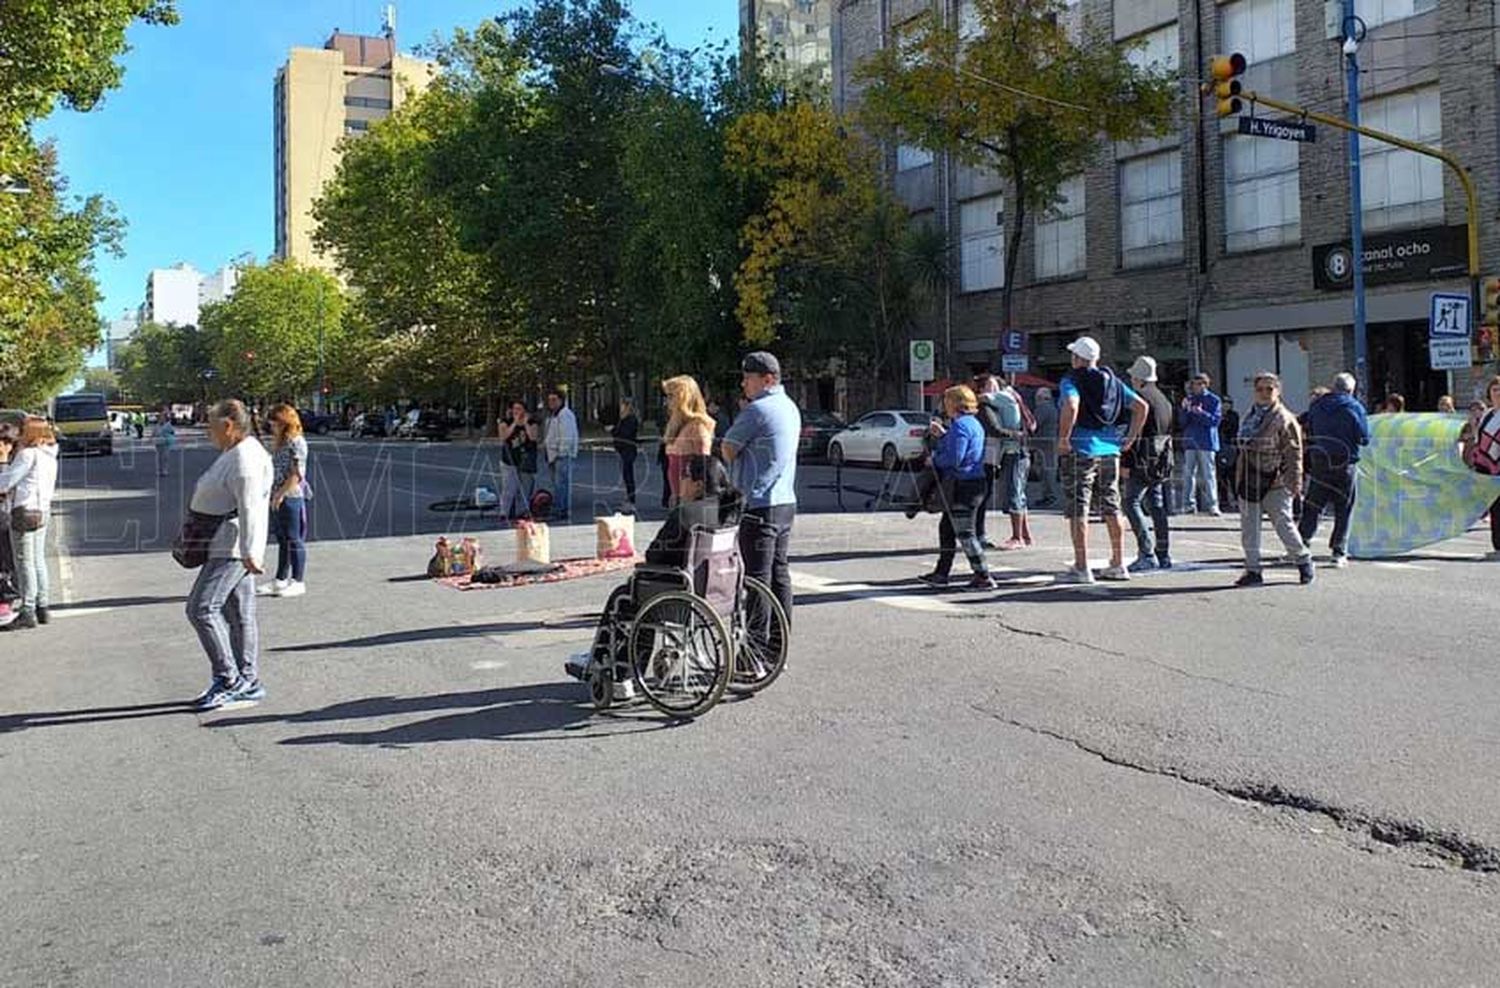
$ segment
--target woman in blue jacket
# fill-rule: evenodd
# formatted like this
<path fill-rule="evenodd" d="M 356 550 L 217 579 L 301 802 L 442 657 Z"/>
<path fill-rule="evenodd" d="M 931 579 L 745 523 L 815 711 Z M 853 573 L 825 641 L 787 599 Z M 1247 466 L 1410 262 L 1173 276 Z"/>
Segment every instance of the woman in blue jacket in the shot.
<path fill-rule="evenodd" d="M 996 585 L 988 570 L 982 545 L 976 534 L 977 513 L 985 494 L 986 482 L 984 467 L 984 430 L 976 416 L 978 401 L 972 389 L 962 385 L 947 389 L 943 397 L 947 426 L 934 421 L 930 432 L 936 440 L 931 462 L 942 482 L 944 506 L 939 532 L 940 552 L 936 569 L 919 579 L 938 587 L 947 585 L 957 547 L 961 546 L 974 573 L 968 587 L 972 589 L 994 589 Z"/>

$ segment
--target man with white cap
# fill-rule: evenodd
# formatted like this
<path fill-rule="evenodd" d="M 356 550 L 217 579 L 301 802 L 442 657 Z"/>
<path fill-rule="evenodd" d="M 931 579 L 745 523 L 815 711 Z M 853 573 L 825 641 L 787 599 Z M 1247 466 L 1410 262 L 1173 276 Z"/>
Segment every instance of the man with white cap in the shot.
<path fill-rule="evenodd" d="M 1172 429 L 1173 405 L 1158 386 L 1157 364 L 1151 356 L 1140 355 L 1129 369 L 1132 387 L 1147 403 L 1149 410 L 1139 441 L 1122 460 L 1122 469 L 1127 479 L 1124 496 L 1124 509 L 1138 543 L 1138 558 L 1127 568 L 1131 573 L 1171 568 L 1166 492 L 1173 465 Z"/>
<path fill-rule="evenodd" d="M 1097 366 L 1102 353 L 1099 342 L 1085 335 L 1066 347 L 1072 355 L 1072 367 L 1060 384 L 1062 399 L 1057 447 L 1064 491 L 1064 515 L 1068 518 L 1074 550 L 1074 565 L 1062 578 L 1067 582 L 1088 584 L 1095 582 L 1088 558 L 1087 530 L 1093 490 L 1097 482 L 1101 491 L 1102 509 L 1111 544 L 1110 565 L 1099 575 L 1106 580 L 1129 580 L 1129 573 L 1123 565 L 1123 535 L 1119 481 L 1121 455 L 1134 447 L 1142 432 L 1149 409 L 1147 402 L 1109 370 Z M 1122 444 L 1117 425 L 1129 409 L 1129 431 Z"/>

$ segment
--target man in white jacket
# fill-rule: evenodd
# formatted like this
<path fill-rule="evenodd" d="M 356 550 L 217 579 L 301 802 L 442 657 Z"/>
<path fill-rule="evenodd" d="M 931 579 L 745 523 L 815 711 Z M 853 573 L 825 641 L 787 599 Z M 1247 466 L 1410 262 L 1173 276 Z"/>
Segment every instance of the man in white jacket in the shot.
<path fill-rule="evenodd" d="M 269 454 L 251 432 L 250 416 L 241 402 L 232 400 L 218 402 L 209 413 L 210 436 L 221 454 L 197 481 L 190 503 L 191 511 L 220 520 L 209 547 L 208 559 L 199 572 L 185 610 L 209 659 L 213 677 L 209 687 L 193 701 L 196 708 L 204 711 L 261 700 L 267 694 L 258 677 L 258 630 L 253 576 L 263 573 L 268 533 L 273 467 Z"/>
<path fill-rule="evenodd" d="M 554 516 L 565 523 L 570 519 L 572 472 L 579 449 L 579 430 L 576 418 L 560 391 L 554 390 L 548 394 L 546 401 L 549 413 L 543 445 L 551 482 Z"/>

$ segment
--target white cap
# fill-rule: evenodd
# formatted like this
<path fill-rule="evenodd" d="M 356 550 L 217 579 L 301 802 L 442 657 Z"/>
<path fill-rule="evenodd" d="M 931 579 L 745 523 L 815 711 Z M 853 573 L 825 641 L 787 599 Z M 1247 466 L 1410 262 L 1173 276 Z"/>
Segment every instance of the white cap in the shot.
<path fill-rule="evenodd" d="M 1067 346 L 1067 350 L 1085 361 L 1094 362 L 1100 359 L 1102 352 L 1100 345 L 1096 340 L 1088 336 L 1082 336 Z"/>
<path fill-rule="evenodd" d="M 1135 361 L 1129 370 L 1129 375 L 1133 378 L 1148 383 L 1156 382 L 1158 379 L 1156 362 L 1151 356 L 1141 355 Z"/>

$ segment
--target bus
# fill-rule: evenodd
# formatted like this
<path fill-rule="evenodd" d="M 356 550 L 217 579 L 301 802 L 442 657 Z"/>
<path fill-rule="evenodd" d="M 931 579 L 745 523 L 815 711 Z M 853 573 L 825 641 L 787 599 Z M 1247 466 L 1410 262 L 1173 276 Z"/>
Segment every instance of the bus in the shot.
<path fill-rule="evenodd" d="M 48 415 L 56 431 L 61 453 L 81 452 L 86 455 L 97 451 L 110 456 L 113 451 L 113 437 L 107 404 L 103 395 L 98 393 L 77 393 L 55 397 L 49 402 Z"/>

